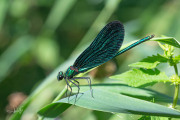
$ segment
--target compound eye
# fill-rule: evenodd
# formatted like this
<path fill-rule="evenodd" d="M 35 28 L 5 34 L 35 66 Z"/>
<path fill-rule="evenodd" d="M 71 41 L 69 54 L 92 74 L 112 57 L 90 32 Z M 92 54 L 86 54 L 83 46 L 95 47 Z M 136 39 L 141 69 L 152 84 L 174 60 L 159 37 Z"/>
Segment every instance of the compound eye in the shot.
<path fill-rule="evenodd" d="M 63 73 L 64 72 L 60 71 L 57 76 L 57 78 L 59 81 L 63 79 L 64 77 Z"/>

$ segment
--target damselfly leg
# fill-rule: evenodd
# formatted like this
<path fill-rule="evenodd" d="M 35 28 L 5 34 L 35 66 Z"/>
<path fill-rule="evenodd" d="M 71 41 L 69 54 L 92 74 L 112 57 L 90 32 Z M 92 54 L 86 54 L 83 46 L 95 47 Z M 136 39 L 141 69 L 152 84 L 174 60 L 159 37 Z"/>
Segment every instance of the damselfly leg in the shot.
<path fill-rule="evenodd" d="M 86 79 L 88 82 L 90 89 L 92 98 L 93 96 L 93 91 L 91 85 L 91 81 L 90 77 L 74 77 L 73 80 L 78 82 L 77 79 Z"/>

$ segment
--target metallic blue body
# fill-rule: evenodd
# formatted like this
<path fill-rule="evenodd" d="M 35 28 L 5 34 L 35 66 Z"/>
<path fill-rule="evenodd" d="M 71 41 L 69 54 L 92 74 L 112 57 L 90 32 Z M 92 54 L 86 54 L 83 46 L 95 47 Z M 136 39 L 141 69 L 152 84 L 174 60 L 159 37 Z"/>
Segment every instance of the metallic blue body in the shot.
<path fill-rule="evenodd" d="M 78 94 L 79 92 L 79 82 L 75 80 L 77 79 L 84 79 L 89 80 L 91 79 L 87 77 L 83 77 L 77 78 L 79 77 L 73 77 L 80 73 L 86 72 L 88 70 L 101 65 L 106 62 L 121 54 L 142 43 L 154 37 L 154 35 L 151 35 L 139 40 L 138 41 L 123 49 L 119 51 L 124 39 L 124 29 L 123 24 L 122 24 L 118 21 L 113 21 L 106 25 L 100 32 L 94 40 L 90 45 L 90 46 L 83 51 L 76 60 L 73 65 L 68 68 L 64 76 L 62 71 L 59 72 L 57 77 L 59 81 L 60 80 L 65 79 L 68 87 L 72 90 L 71 86 L 69 85 L 69 81 L 70 82 L 76 86 L 78 87 Z M 90 83 L 91 85 L 91 80 Z"/>

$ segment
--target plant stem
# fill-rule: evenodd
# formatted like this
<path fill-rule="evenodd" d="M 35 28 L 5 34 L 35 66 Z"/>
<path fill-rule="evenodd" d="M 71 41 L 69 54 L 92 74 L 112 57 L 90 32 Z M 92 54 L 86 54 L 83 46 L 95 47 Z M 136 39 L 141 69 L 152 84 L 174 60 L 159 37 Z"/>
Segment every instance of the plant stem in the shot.
<path fill-rule="evenodd" d="M 57 101 L 62 98 L 65 93 L 66 93 L 68 89 L 67 88 L 67 84 L 64 88 L 53 101 L 52 103 Z M 43 117 L 39 116 L 38 120 L 43 120 L 45 118 L 42 116 Z M 69 83 L 70 87 L 72 84 L 73 83 Z"/>
<path fill-rule="evenodd" d="M 175 87 L 174 97 L 173 102 L 172 108 L 175 108 L 176 105 L 178 100 L 179 86 L 179 84 L 176 84 Z M 174 66 L 175 72 L 175 73 L 178 77 L 178 71 L 176 63 Z"/>
<path fill-rule="evenodd" d="M 179 85 L 175 85 L 175 87 L 174 98 L 172 108 L 175 108 L 176 105 L 178 100 L 179 87 Z"/>
<path fill-rule="evenodd" d="M 61 98 L 63 97 L 63 96 L 67 91 L 67 84 L 64 88 L 53 101 L 54 102 L 55 102 Z M 71 83 L 69 83 L 70 85 L 71 87 Z"/>
<path fill-rule="evenodd" d="M 178 71 L 176 63 L 174 66 L 176 76 L 177 74 L 178 76 Z"/>

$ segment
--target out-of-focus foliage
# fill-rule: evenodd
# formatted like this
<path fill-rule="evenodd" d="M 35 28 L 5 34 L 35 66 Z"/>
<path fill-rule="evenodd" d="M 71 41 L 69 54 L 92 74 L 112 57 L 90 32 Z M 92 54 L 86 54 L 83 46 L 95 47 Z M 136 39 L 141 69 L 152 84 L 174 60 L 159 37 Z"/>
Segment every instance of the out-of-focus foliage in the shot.
<path fill-rule="evenodd" d="M 130 0 L 80 0 L 28 0 L 0 0 L 0 83 L 0 119 L 8 118 L 12 113 L 20 111 L 20 109 L 14 110 L 27 96 L 33 97 L 28 102 L 28 106 L 23 115 L 21 119 L 37 119 L 37 114 L 36 113 L 41 107 L 50 103 L 55 97 L 64 87 L 64 82 L 57 82 L 56 78 L 56 74 L 60 67 L 63 71 L 74 62 L 73 61 L 80 52 L 91 42 L 102 27 L 104 25 L 109 21 L 118 20 L 125 24 L 125 39 L 124 43 L 126 43 L 153 33 L 157 36 L 163 35 L 175 37 L 180 42 L 180 1 L 176 0 L 140 0 L 136 1 Z M 104 65 L 92 71 L 90 75 L 100 80 L 95 80 L 92 82 L 101 82 L 106 75 L 109 69 L 116 69 L 116 73 L 121 73 L 129 69 L 127 64 L 140 60 L 144 57 L 160 52 L 155 42 L 148 42 L 116 58 L 113 62 L 115 67 Z M 74 120 L 87 119 L 93 120 L 102 118 L 115 120 L 118 119 L 117 114 L 108 114 L 108 117 L 104 118 L 107 113 L 93 111 L 77 107 L 71 107 L 63 114 L 60 117 L 65 120 L 74 119 Z M 151 88 L 168 95 L 173 95 L 172 87 L 167 87 L 166 84 L 157 84 Z M 163 66 L 159 66 L 160 68 L 167 72 L 167 74 L 171 74 L 172 68 L 167 69 Z M 121 114 L 122 118 L 125 119 L 131 118 L 131 115 Z M 46 87 L 42 82 L 47 80 Z M 45 90 L 40 89 L 45 86 Z M 132 118 L 137 118 L 140 116 L 135 116 Z M 178 53 L 180 51 L 174 51 Z M 34 93 L 39 93 L 38 95 Z"/>

